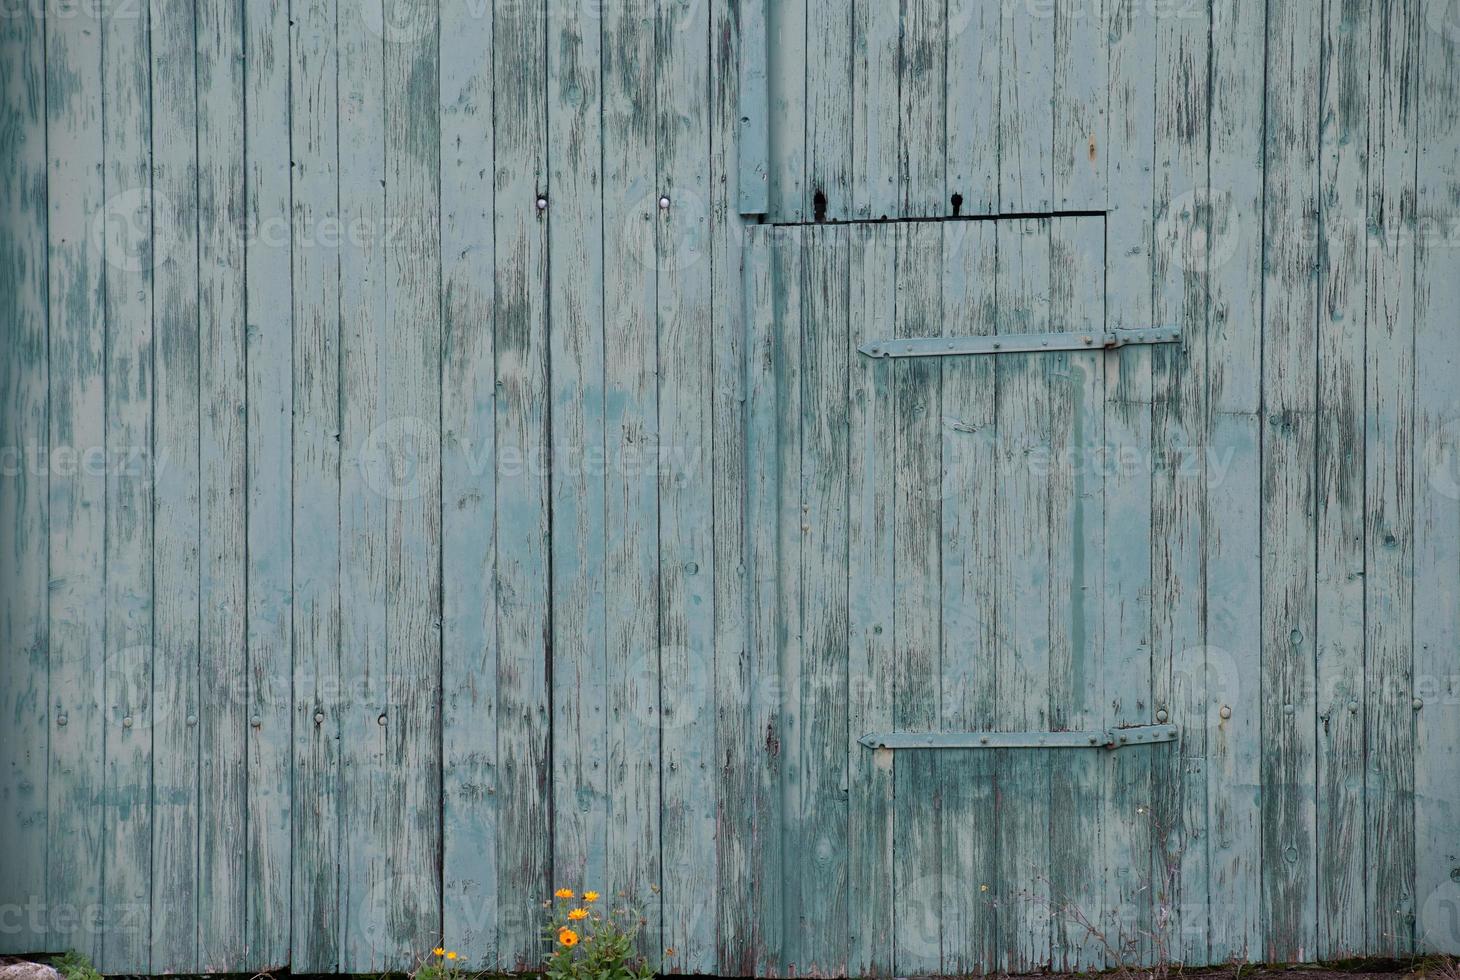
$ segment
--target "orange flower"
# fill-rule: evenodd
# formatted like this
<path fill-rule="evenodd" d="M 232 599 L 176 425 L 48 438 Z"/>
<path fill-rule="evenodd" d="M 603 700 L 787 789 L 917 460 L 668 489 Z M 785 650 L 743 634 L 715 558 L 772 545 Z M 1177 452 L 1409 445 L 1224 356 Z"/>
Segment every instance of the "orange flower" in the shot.
<path fill-rule="evenodd" d="M 450 951 L 445 954 L 447 960 L 454 960 L 458 958 L 458 954 L 454 951 Z"/>
<path fill-rule="evenodd" d="M 580 908 L 571 909 L 568 914 L 568 919 L 576 921 L 586 919 L 590 914 L 587 908 Z"/>
<path fill-rule="evenodd" d="M 595 891 L 585 891 L 582 897 L 585 902 L 590 903 L 596 901 L 599 897 L 599 893 Z"/>
<path fill-rule="evenodd" d="M 571 899 L 576 896 L 572 890 L 565 888 L 560 888 L 554 893 L 557 898 L 566 899 Z"/>
<path fill-rule="evenodd" d="M 579 941 L 579 937 L 578 933 L 568 927 L 562 927 L 558 933 L 558 940 L 561 945 L 568 948 L 575 946 Z"/>

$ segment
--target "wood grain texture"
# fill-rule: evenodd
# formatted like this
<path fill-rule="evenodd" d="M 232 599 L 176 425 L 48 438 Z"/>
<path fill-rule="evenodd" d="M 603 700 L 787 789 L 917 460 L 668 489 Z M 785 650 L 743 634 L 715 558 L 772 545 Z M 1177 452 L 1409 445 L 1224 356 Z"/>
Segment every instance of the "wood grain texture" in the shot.
<path fill-rule="evenodd" d="M 292 346 L 292 429 L 290 434 L 292 481 L 292 684 L 271 677 L 269 691 L 291 691 L 292 852 L 299 855 L 291 877 L 291 916 L 308 926 L 290 960 L 319 968 L 337 969 L 340 954 L 334 913 L 339 901 L 339 881 L 342 762 L 335 699 L 342 680 L 340 582 L 341 485 L 340 424 L 342 399 L 340 374 L 341 348 L 340 243 L 323 232 L 340 222 L 338 82 L 341 72 L 334 5 L 322 1 L 293 7 L 289 47 L 290 258 Z"/>
<path fill-rule="evenodd" d="M 0 448 L 6 455 L 0 478 L 0 692 L 0 713 L 14 733 L 0 745 L 0 894 L 9 906 L 47 903 L 47 821 L 50 735 L 55 728 L 47 690 L 49 666 L 49 473 L 35 461 L 49 457 L 49 294 L 46 34 L 40 17 L 21 15 L 0 22 L 0 110 L 9 123 L 0 133 L 0 158 L 10 178 L 0 185 L 0 326 L 4 354 L 0 358 Z M 21 953 L 45 943 L 46 922 L 31 922 L 0 936 L 0 951 Z M 145 899 L 132 921 L 147 925 L 149 908 Z"/>
<path fill-rule="evenodd" d="M 1001 4 L 998 121 L 999 173 L 999 206 L 1001 213 L 1033 213 L 1053 210 L 1053 109 L 1055 102 L 1055 6 L 1023 2 Z"/>
<path fill-rule="evenodd" d="M 441 78 L 442 430 L 442 793 L 443 939 L 476 969 L 494 969 L 497 963 L 498 809 L 498 755 L 495 512 L 496 486 L 494 315 L 494 174 L 487 162 L 493 158 L 493 9 L 450 4 L 440 9 Z"/>
<path fill-rule="evenodd" d="M 308 880 L 294 869 L 291 719 L 293 714 L 293 593 L 292 418 L 294 407 L 292 342 L 292 221 L 288 114 L 276 110 L 290 99 L 289 5 L 284 0 L 250 4 L 244 12 L 244 297 L 245 316 L 248 661 L 244 697 L 250 723 L 256 715 L 262 726 L 249 732 L 247 749 L 246 854 L 247 868 L 246 961 L 263 967 L 292 961 L 338 970 L 340 907 L 337 887 L 325 882 L 325 904 L 308 904 L 292 885 Z M 315 709 L 328 736 L 338 738 L 340 704 L 337 685 Z M 332 877 L 338 881 L 338 858 Z"/>
<path fill-rule="evenodd" d="M 1416 209 L 1414 519 L 1414 693 L 1424 702 L 1415 726 L 1415 952 L 1460 952 L 1460 885 L 1454 872 L 1460 865 L 1460 791 L 1447 774 L 1454 772 L 1460 753 L 1460 675 L 1453 656 L 1460 630 L 1460 476 L 1456 398 L 1452 389 L 1458 357 L 1442 325 L 1452 324 L 1459 283 L 1450 273 L 1459 215 L 1460 169 L 1460 69 L 1454 56 L 1454 22 L 1427 18 L 1419 25 L 1417 126 Z"/>
<path fill-rule="evenodd" d="M 1266 958 L 1290 960 L 1312 956 L 1317 941 L 1315 862 L 1315 728 L 1314 655 L 1316 502 L 1313 468 L 1317 379 L 1315 358 L 1317 310 L 1316 248 L 1319 76 L 1318 51 L 1290 39 L 1316 36 L 1319 11 L 1309 5 L 1281 2 L 1270 7 L 1266 93 L 1262 393 L 1262 746 L 1263 908 Z"/>
<path fill-rule="evenodd" d="M 1365 343 L 1364 616 L 1367 775 L 1365 781 L 1367 946 L 1402 956 L 1413 950 L 1415 925 L 1414 730 L 1414 474 L 1412 469 L 1415 416 L 1415 216 L 1419 2 L 1392 0 L 1373 11 L 1369 50 L 1368 130 L 1369 134 Z"/>
<path fill-rule="evenodd" d="M 105 691 L 105 851 L 109 856 L 105 878 L 102 959 L 132 973 L 149 971 L 152 822 L 150 791 L 152 768 L 151 728 L 158 715 L 151 701 L 153 606 L 151 566 L 153 541 L 152 364 L 152 314 L 153 212 L 149 196 L 151 165 L 148 37 L 146 19 L 107 17 L 102 23 L 103 128 L 105 135 L 105 198 L 136 203 L 115 229 L 120 233 L 94 244 L 105 258 L 106 373 L 107 515 L 105 565 L 108 570 L 106 608 L 107 659 L 100 681 Z M 15 409 L 24 420 L 25 405 Z"/>
<path fill-rule="evenodd" d="M 944 131 L 946 135 L 945 180 L 948 214 L 983 215 L 997 213 L 999 206 L 999 158 L 998 119 L 991 103 L 1000 86 L 1001 52 L 999 23 L 1002 7 L 979 0 L 949 0 L 946 6 L 947 27 Z"/>
<path fill-rule="evenodd" d="M 1319 919 L 1319 956 L 1348 957 L 1366 945 L 1364 776 L 1364 522 L 1365 308 L 1368 148 L 1367 102 L 1370 12 L 1366 4 L 1336 3 L 1324 7 L 1320 178 L 1321 264 L 1319 268 L 1317 473 L 1318 491 L 1316 684 L 1319 720 L 1317 756 Z"/>

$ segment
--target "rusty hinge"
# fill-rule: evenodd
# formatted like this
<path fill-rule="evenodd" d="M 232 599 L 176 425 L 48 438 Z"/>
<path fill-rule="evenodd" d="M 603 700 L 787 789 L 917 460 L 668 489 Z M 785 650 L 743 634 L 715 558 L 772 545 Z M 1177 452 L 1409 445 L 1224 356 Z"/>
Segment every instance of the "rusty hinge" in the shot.
<path fill-rule="evenodd" d="M 1102 333 L 1092 332 L 1045 333 L 903 338 L 871 341 L 857 348 L 861 354 L 875 358 L 928 357 L 1073 350 L 1113 349 L 1131 345 L 1167 344 L 1181 342 L 1181 331 L 1177 326 L 1139 329 L 1117 329 Z"/>
<path fill-rule="evenodd" d="M 867 748 L 900 750 L 923 749 L 1087 748 L 1117 749 L 1137 745 L 1176 741 L 1178 734 L 1176 725 L 1166 724 L 1097 730 L 1050 732 L 908 732 L 868 733 L 858 740 Z"/>

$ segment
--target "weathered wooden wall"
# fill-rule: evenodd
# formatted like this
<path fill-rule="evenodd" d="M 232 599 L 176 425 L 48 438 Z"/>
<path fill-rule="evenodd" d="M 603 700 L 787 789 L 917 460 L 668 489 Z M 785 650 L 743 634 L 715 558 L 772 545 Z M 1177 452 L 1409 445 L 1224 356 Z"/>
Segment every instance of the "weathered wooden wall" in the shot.
<path fill-rule="evenodd" d="M 117 0 L 15 0 L 0 9 L 0 953 L 78 948 L 111 973 L 399 970 L 442 940 L 476 969 L 529 968 L 541 953 L 540 902 L 558 883 L 633 893 L 665 971 L 738 975 L 901 974 L 1107 965 L 1113 955 L 1068 909 L 1133 956 L 1211 962 L 1460 950 L 1460 5 L 1445 0 Z M 874 337 L 1143 326 L 1181 324 L 1182 346 L 873 365 L 854 349 Z M 1163 718 L 1182 728 L 1177 747 L 874 753 L 856 742 L 866 730 L 1098 729 Z M 745 64 L 766 75 L 765 119 L 745 117 Z"/>

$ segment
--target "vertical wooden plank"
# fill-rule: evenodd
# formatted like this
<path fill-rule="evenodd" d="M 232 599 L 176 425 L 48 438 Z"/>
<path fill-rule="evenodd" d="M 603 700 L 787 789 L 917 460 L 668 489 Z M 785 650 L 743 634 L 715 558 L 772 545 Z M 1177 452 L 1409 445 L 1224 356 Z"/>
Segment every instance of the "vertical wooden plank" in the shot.
<path fill-rule="evenodd" d="M 1265 252 L 1262 378 L 1265 425 L 1262 455 L 1262 787 L 1264 915 L 1267 923 L 1265 959 L 1305 960 L 1316 950 L 1315 813 L 1315 697 L 1312 689 L 1315 600 L 1313 455 L 1316 394 L 1316 255 L 1318 72 L 1319 7 L 1280 0 L 1269 6 L 1265 160 Z"/>
<path fill-rule="evenodd" d="M 334 969 L 338 964 L 338 899 L 330 889 L 310 916 L 290 898 L 293 880 L 291 704 L 293 620 L 292 414 L 294 405 L 292 353 L 292 296 L 289 118 L 279 107 L 289 104 L 289 4 L 283 0 L 248 3 L 243 10 L 244 112 L 245 279 L 247 411 L 247 553 L 248 657 L 246 702 L 249 718 L 260 717 L 260 728 L 250 728 L 247 757 L 247 962 L 255 969 L 290 961 L 299 968 Z M 315 716 L 328 711 L 326 737 L 338 737 L 337 698 L 315 707 Z"/>
<path fill-rule="evenodd" d="M 154 491 L 154 522 L 168 532 L 155 536 L 152 572 L 156 598 L 152 701 L 173 707 L 154 727 L 152 973 L 196 971 L 197 965 L 199 886 L 199 727 L 219 706 L 201 704 L 199 686 L 201 509 L 199 496 L 200 346 L 197 188 L 198 184 L 194 7 L 174 0 L 157 0 L 150 8 L 151 27 L 154 199 L 173 209 L 169 229 L 173 239 L 167 260 L 154 271 L 154 446 L 159 462 Z"/>
<path fill-rule="evenodd" d="M 1000 22 L 1002 6 L 979 0 L 948 0 L 946 7 L 946 63 L 944 132 L 946 143 L 945 168 L 948 212 L 954 215 L 986 215 L 996 213 L 999 207 L 999 114 L 997 102 L 1001 64 Z"/>
<path fill-rule="evenodd" d="M 711 473 L 706 463 L 712 428 L 712 363 L 709 330 L 712 296 L 708 246 L 711 216 L 709 197 L 711 121 L 709 113 L 709 11 L 707 3 L 656 5 L 655 118 L 657 200 L 655 225 L 658 412 L 659 584 L 661 840 L 664 969 L 668 972 L 702 973 L 714 970 L 713 909 L 704 897 L 714 892 L 714 797 L 710 766 L 714 751 L 714 601 Z"/>
<path fill-rule="evenodd" d="M 754 912 L 753 811 L 751 805 L 755 733 L 751 724 L 751 680 L 747 630 L 749 588 L 746 501 L 749 474 L 746 457 L 745 365 L 747 312 L 742 271 L 745 229 L 733 214 L 732 203 L 748 194 L 744 181 L 756 179 L 735 165 L 740 127 L 738 100 L 747 80 L 730 69 L 750 55 L 752 11 L 761 4 L 739 4 L 732 0 L 711 0 L 711 113 L 709 258 L 711 265 L 711 331 L 713 384 L 711 474 L 713 498 L 713 559 L 715 644 L 713 685 L 716 738 L 714 752 L 716 807 L 716 972 L 722 975 L 749 975 L 753 970 Z"/>
<path fill-rule="evenodd" d="M 151 424 L 152 402 L 152 268 L 155 260 L 152 232 L 148 26 L 144 10 L 134 9 L 128 17 L 116 11 L 102 20 L 102 89 L 106 163 L 104 175 L 107 221 L 105 237 L 91 242 L 105 256 L 106 376 L 106 666 L 97 680 L 105 690 L 106 827 L 103 849 L 107 855 L 102 920 L 106 931 L 99 963 L 108 971 L 143 973 L 149 970 L 151 882 L 151 732 L 162 706 L 151 704 L 152 645 L 152 479 Z"/>
<path fill-rule="evenodd" d="M 1104 354 L 1093 351 L 1045 354 L 1050 416 L 1050 441 L 1044 459 L 1034 458 L 1031 465 L 1044 467 L 1049 482 L 1051 583 L 1049 597 L 1050 649 L 1050 730 L 1101 729 L 1105 725 L 1101 678 L 1106 668 L 1102 614 L 1104 559 Z M 1106 951 L 1080 920 L 1098 921 L 1103 898 L 1100 862 L 1091 858 L 1102 853 L 1100 812 L 1106 760 L 1100 754 L 1082 749 L 1050 752 L 1050 929 L 1052 969 L 1102 970 Z M 1104 332 L 1104 225 L 1094 218 L 1059 218 L 1050 223 L 1050 330 L 1095 334 Z"/>
<path fill-rule="evenodd" d="M 1162 956 L 1184 962 L 1204 962 L 1207 955 L 1207 866 L 1202 834 L 1206 819 L 1205 742 L 1202 705 L 1206 696 L 1204 541 L 1204 436 L 1206 374 L 1205 287 L 1207 231 L 1209 23 L 1204 11 L 1187 4 L 1155 8 L 1157 39 L 1153 209 L 1153 323 L 1179 325 L 1185 338 L 1181 345 L 1164 345 L 1152 351 L 1153 425 L 1151 464 L 1152 548 L 1152 710 L 1155 721 L 1171 721 L 1183 727 L 1179 744 L 1149 749 L 1154 767 L 1152 896 L 1157 904 L 1158 942 Z"/>
<path fill-rule="evenodd" d="M 604 7 L 602 50 L 604 61 L 604 228 L 614 230 L 604 240 L 606 528 L 605 582 L 608 647 L 608 773 L 610 826 L 605 894 L 626 894 L 645 913 L 643 951 L 659 954 L 660 811 L 658 578 L 658 482 L 654 465 L 659 444 L 656 380 L 656 193 L 649 175 L 655 174 L 655 7 L 644 0 Z"/>
<path fill-rule="evenodd" d="M 1366 947 L 1364 888 L 1364 721 L 1360 710 L 1364 700 L 1364 428 L 1366 209 L 1369 12 L 1367 3 L 1331 2 L 1324 8 L 1320 156 L 1320 283 L 1318 329 L 1317 491 L 1318 495 L 1316 662 L 1318 703 L 1317 790 L 1318 957 L 1338 959 L 1359 955 Z"/>
<path fill-rule="evenodd" d="M 849 893 L 858 899 L 849 904 L 849 975 L 887 975 L 893 971 L 893 751 L 870 750 L 856 742 L 864 733 L 892 729 L 893 641 L 894 611 L 892 589 L 887 588 L 893 574 L 894 407 L 892 393 L 893 366 L 886 361 L 859 357 L 851 366 L 848 487 L 849 753 Z M 852 247 L 849 347 L 890 336 L 895 322 L 895 227 L 888 225 L 864 225 L 855 229 Z"/>
<path fill-rule="evenodd" d="M 898 158 L 898 217 L 922 217 L 946 214 L 951 206 L 945 194 L 946 134 L 946 9 L 944 0 L 901 0 L 901 21 L 897 93 L 899 107 Z"/>
<path fill-rule="evenodd" d="M 443 334 L 442 403 L 443 668 L 443 939 L 475 969 L 491 970 L 497 967 L 498 807 L 498 750 L 495 537 L 495 380 L 493 295 L 494 246 L 493 5 L 448 4 L 440 6 L 441 224 Z"/>
<path fill-rule="evenodd" d="M 1037 731 L 1048 730 L 1050 697 L 1050 485 L 1046 475 L 1036 471 L 1036 459 L 1050 451 L 1050 404 L 1044 354 L 999 355 L 995 368 L 999 499 L 996 505 L 996 593 L 998 652 L 998 703 L 995 720 L 998 730 Z M 997 764 L 999 880 L 997 886 L 1000 967 L 1011 972 L 1028 972 L 1045 967 L 1050 953 L 1049 894 L 1049 755 L 1025 750 L 1000 752 Z M 1036 333 L 1050 318 L 1050 222 L 1046 219 L 1020 219 L 999 224 L 996 280 L 999 333 Z"/>
<path fill-rule="evenodd" d="M 807 182 L 808 82 L 808 0 L 768 0 L 767 22 L 769 114 L 769 217 L 778 222 L 803 222 L 812 218 Z M 823 29 L 818 23 L 815 35 L 820 38 Z"/>
<path fill-rule="evenodd" d="M 1260 567 L 1260 503 L 1261 291 L 1263 251 L 1263 118 L 1250 108 L 1263 100 L 1265 21 L 1234 0 L 1218 0 L 1212 5 L 1211 138 L 1209 161 L 1208 347 L 1209 465 L 1206 472 L 1206 577 L 1208 584 L 1206 628 L 1207 836 L 1212 962 L 1255 959 L 1262 955 L 1260 795 L 1260 582 L 1252 569 Z"/>
<path fill-rule="evenodd" d="M 341 376 L 341 477 L 340 554 L 341 680 L 337 722 L 341 747 L 339 930 L 338 954 L 342 973 L 385 969 L 388 940 L 387 906 L 391 883 L 386 863 L 388 834 L 385 732 L 379 720 L 389 706 L 392 684 L 386 644 L 387 506 L 391 495 L 410 492 L 411 470 L 397 464 L 415 433 L 408 425 L 390 422 L 386 385 L 388 357 L 385 255 L 388 230 L 385 219 L 386 175 L 384 149 L 378 136 L 384 124 L 385 83 L 383 73 L 382 5 L 374 3 L 343 10 L 338 22 L 339 204 L 342 227 L 360 230 L 343 239 L 340 258 Z"/>
<path fill-rule="evenodd" d="M 770 165 L 768 68 L 769 52 L 767 0 L 748 0 L 733 6 L 719 9 L 734 11 L 729 33 L 716 32 L 717 41 L 723 41 L 739 32 L 733 60 L 724 59 L 729 52 L 721 51 L 722 57 L 714 58 L 719 82 L 723 84 L 728 79 L 729 65 L 737 65 L 734 87 L 738 137 L 731 137 L 737 149 L 737 166 L 735 172 L 737 211 L 743 215 L 764 215 L 769 209 L 769 169 Z"/>
<path fill-rule="evenodd" d="M 765 906 L 767 917 L 779 912 L 779 934 L 767 946 L 766 971 L 784 975 L 795 971 L 800 951 L 802 902 L 806 884 L 788 871 L 796 865 L 802 844 L 804 802 L 800 789 L 805 776 L 802 737 L 801 677 L 805 662 L 803 561 L 806 534 L 801 491 L 804 460 L 801 420 L 803 409 L 802 342 L 807 303 L 805 258 L 810 231 L 795 228 L 775 242 L 772 334 L 767 344 L 768 388 L 774 399 L 774 410 L 763 431 L 774 438 L 775 507 L 768 522 L 775 560 L 774 629 L 759 683 L 769 689 L 761 696 L 772 712 L 765 722 L 767 762 L 763 770 L 767 794 L 777 797 L 767 810 L 780 819 L 762 821 L 761 833 L 779 837 L 762 874 L 776 874 L 782 881 Z"/>
<path fill-rule="evenodd" d="M 1364 610 L 1367 708 L 1364 721 L 1368 769 L 1365 784 L 1368 950 L 1401 956 L 1413 951 L 1415 922 L 1414 730 L 1413 619 L 1414 543 L 1413 470 L 1415 375 L 1415 209 L 1419 4 L 1416 0 L 1391 0 L 1379 7 L 1370 24 L 1368 115 L 1369 129 L 1367 302 L 1365 328 L 1365 526 Z"/>
<path fill-rule="evenodd" d="M 886 218 L 897 214 L 900 206 L 897 141 L 900 130 L 899 105 L 891 94 L 897 91 L 900 53 L 900 4 L 878 0 L 853 0 L 852 87 L 852 169 L 854 216 L 860 218 Z"/>
<path fill-rule="evenodd" d="M 853 143 L 851 87 L 854 6 L 842 0 L 807 0 L 806 129 L 806 178 L 811 202 L 809 220 L 846 220 L 854 214 L 852 161 Z"/>
<path fill-rule="evenodd" d="M 1104 3 L 1087 0 L 1055 0 L 1054 11 L 1052 189 L 1053 206 L 1060 210 L 1104 210 L 1107 205 L 1107 118 L 1109 82 L 1109 49 L 1105 38 Z M 1199 4 L 1185 3 L 1150 8 L 1170 11 L 1183 21 L 1206 24 Z M 1199 84 L 1207 78 L 1195 64 L 1189 84 Z"/>
<path fill-rule="evenodd" d="M 603 598 L 604 482 L 601 468 L 604 434 L 603 376 L 602 213 L 599 172 L 601 158 L 599 21 L 578 5 L 549 5 L 548 85 L 552 207 L 548 212 L 550 241 L 548 275 L 550 311 L 552 510 L 552 596 L 554 813 L 553 850 L 555 882 L 574 889 L 599 887 L 604 880 L 607 839 L 605 672 L 607 655 Z"/>
<path fill-rule="evenodd" d="M 102 953 L 102 933 L 84 912 L 102 901 L 104 812 L 97 804 L 104 785 L 104 693 L 93 681 L 105 662 L 105 472 L 91 462 L 105 447 L 103 256 L 88 243 L 89 221 L 103 206 L 103 149 L 99 10 L 49 6 L 45 26 L 49 283 L 48 313 L 49 439 L 49 696 L 52 715 L 47 810 L 47 948 L 74 949 L 95 960 Z"/>
<path fill-rule="evenodd" d="M 753 585 L 750 599 L 748 638 L 752 690 L 751 713 L 754 742 L 754 783 L 749 803 L 753 813 L 753 874 L 757 882 L 754 897 L 753 974 L 779 975 L 783 964 L 785 889 L 782 834 L 784 801 L 781 792 L 783 742 L 780 660 L 783 578 L 778 521 L 782 462 L 777 421 L 784 381 L 779 363 L 785 335 L 799 336 L 799 309 L 785 309 L 785 299 L 799 294 L 780 285 L 782 277 L 799 273 L 799 229 L 747 228 L 745 264 L 747 426 L 746 433 L 748 560 Z"/>
<path fill-rule="evenodd" d="M 899 731 L 935 731 L 940 729 L 941 581 L 941 362 L 935 358 L 915 360 L 896 366 L 893 383 L 895 428 L 893 562 L 894 643 L 893 728 Z M 900 974 L 929 974 L 940 969 L 942 890 L 937 762 L 933 752 L 908 752 L 897 758 L 894 775 L 894 966 Z M 927 270 L 942 268 L 942 230 L 934 224 L 898 224 L 894 336 L 936 336 L 942 329 L 941 284 Z"/>
<path fill-rule="evenodd" d="M 1454 872 L 1460 865 L 1460 784 L 1451 777 L 1460 764 L 1460 672 L 1452 655 L 1460 638 L 1460 420 L 1460 405 L 1453 388 L 1458 358 L 1451 328 L 1455 308 L 1460 308 L 1460 282 L 1453 274 L 1453 257 L 1460 212 L 1460 75 L 1454 55 L 1460 34 L 1455 20 L 1432 16 L 1445 8 L 1435 5 L 1420 27 L 1418 54 L 1416 217 L 1414 553 L 1414 689 L 1425 705 L 1416 717 L 1415 748 L 1416 953 L 1460 953 L 1460 884 Z"/>
<path fill-rule="evenodd" d="M 334 969 L 338 959 L 335 907 L 339 900 L 340 742 L 332 702 L 341 680 L 340 561 L 340 258 L 336 233 L 340 220 L 338 59 L 336 13 L 333 3 L 317 0 L 292 7 L 289 55 L 291 258 L 293 401 L 292 453 L 293 661 L 291 692 L 293 795 L 291 912 L 299 930 L 291 951 L 291 968 Z"/>
<path fill-rule="evenodd" d="M 848 556 L 847 501 L 849 358 L 855 355 L 848 340 L 850 228 L 838 227 L 811 231 L 804 256 L 806 296 L 802 335 L 802 465 L 799 496 L 802 524 L 803 656 L 800 697 L 801 824 L 797 850 L 785 873 L 801 880 L 800 925 L 795 964 L 798 974 L 839 977 L 847 974 L 848 918 L 847 704 Z"/>
<path fill-rule="evenodd" d="M 1000 34 L 1000 82 L 998 135 L 999 157 L 999 208 L 1004 213 L 1050 212 L 1053 198 L 1053 152 L 1055 76 L 1055 21 L 1053 5 L 1015 2 L 1001 5 Z M 1120 6 L 1119 0 L 1111 0 L 1111 8 Z"/>
<path fill-rule="evenodd" d="M 941 483 L 942 583 L 941 716 L 943 728 L 952 731 L 992 731 L 998 687 L 997 653 L 995 520 L 998 470 L 995 437 L 995 357 L 959 357 L 944 361 L 940 413 L 942 465 Z M 938 758 L 942 861 L 942 973 L 962 975 L 988 969 L 997 959 L 993 886 L 997 879 L 994 756 L 988 751 L 941 752 Z M 943 224 L 941 332 L 955 337 L 996 333 L 996 226 L 992 221 Z M 950 47 L 950 84 L 954 50 Z"/>
<path fill-rule="evenodd" d="M 0 333 L 5 353 L 0 371 L 0 448 L 4 455 L 0 491 L 0 712 L 11 732 L 0 748 L 0 854 L 4 855 L 0 902 L 20 907 L 47 902 L 47 854 L 48 748 L 53 727 L 48 694 L 48 583 L 49 457 L 48 252 L 46 38 L 43 17 L 31 10 L 0 22 L 0 107 L 9 123 L 0 134 L 0 160 L 8 177 L 0 190 Z M 0 951 L 21 954 L 46 944 L 46 924 L 29 922 L 0 936 Z"/>
<path fill-rule="evenodd" d="M 251 724 L 245 700 L 234 695 L 247 668 L 246 499 L 238 490 L 245 485 L 246 394 L 243 270 L 243 103 L 241 3 L 198 7 L 194 54 L 197 66 L 198 222 L 200 591 L 199 658 L 200 723 L 199 728 L 199 889 L 198 968 L 214 973 L 245 964 L 247 914 L 246 741 L 263 728 Z"/>
<path fill-rule="evenodd" d="M 1104 679 L 1104 723 L 1113 726 L 1150 723 L 1152 540 L 1150 465 L 1152 449 L 1152 356 L 1150 347 L 1129 347 L 1105 356 L 1106 524 L 1103 614 L 1107 668 Z M 1130 0 L 1117 0 L 1106 6 L 1109 37 L 1109 146 L 1106 167 L 1111 212 L 1107 218 L 1106 310 L 1109 328 L 1137 327 L 1154 323 L 1151 297 L 1154 220 L 1152 210 L 1156 43 L 1156 24 L 1146 5 Z M 1108 764 L 1103 816 L 1106 876 L 1101 924 L 1114 950 L 1106 965 L 1140 963 L 1149 956 L 1151 867 L 1151 751 L 1139 749 L 1116 752 Z"/>
<path fill-rule="evenodd" d="M 387 503 L 387 640 L 392 690 L 388 715 L 381 718 L 392 785 L 388 801 L 389 834 L 382 843 L 394 868 L 388 910 L 388 966 L 408 969 L 438 937 L 441 923 L 440 833 L 441 695 L 441 523 L 440 444 L 441 399 L 439 25 L 435 8 L 404 0 L 387 0 L 383 21 L 403 32 L 397 40 L 387 36 L 384 65 L 385 92 L 386 252 L 387 404 L 390 418 L 414 429 L 391 464 L 412 476 L 407 492 L 392 494 Z M 543 328 L 539 325 L 533 345 L 531 383 L 540 404 L 546 383 Z M 546 551 L 546 520 L 524 526 L 524 554 Z M 534 605 L 535 637 L 544 641 L 545 600 Z M 539 444 L 547 444 L 545 423 L 529 429 Z M 544 725 L 548 707 L 543 696 L 535 712 Z M 540 100 L 542 74 L 531 76 Z M 546 797 L 546 780 L 538 781 L 538 794 Z M 536 567 L 546 570 L 545 554 Z"/>

